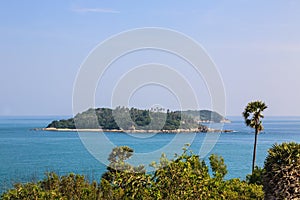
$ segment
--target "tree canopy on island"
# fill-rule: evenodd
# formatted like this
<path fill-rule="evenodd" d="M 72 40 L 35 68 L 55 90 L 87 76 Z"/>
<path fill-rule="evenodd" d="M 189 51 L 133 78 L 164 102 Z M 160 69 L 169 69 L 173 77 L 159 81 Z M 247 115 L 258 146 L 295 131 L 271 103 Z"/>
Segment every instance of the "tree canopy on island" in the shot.
<path fill-rule="evenodd" d="M 48 125 L 47 128 L 88 129 L 98 129 L 98 128 L 110 130 L 157 130 L 165 130 L 188 129 L 195 129 L 199 128 L 204 131 L 208 129 L 206 127 L 200 124 L 200 122 L 205 121 L 220 122 L 225 119 L 224 117 L 215 112 L 206 110 L 202 111 L 191 110 L 187 111 L 172 111 L 168 110 L 164 112 L 160 110 L 145 110 L 134 108 L 118 107 L 114 109 L 106 108 L 87 109 L 89 110 L 77 114 L 74 118 L 59 120 L 60 121 L 55 120 Z"/>

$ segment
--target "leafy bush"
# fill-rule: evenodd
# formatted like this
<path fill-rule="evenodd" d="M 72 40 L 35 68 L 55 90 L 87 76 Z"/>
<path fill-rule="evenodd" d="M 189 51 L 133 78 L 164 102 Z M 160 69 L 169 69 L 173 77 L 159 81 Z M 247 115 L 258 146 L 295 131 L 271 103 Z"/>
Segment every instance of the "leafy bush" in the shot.
<path fill-rule="evenodd" d="M 135 167 L 125 162 L 128 159 L 133 155 L 133 149 L 126 146 L 120 146 L 122 147 L 117 147 L 113 149 L 108 159 L 111 162 L 107 168 L 107 172 L 103 174 L 101 181 L 101 189 L 104 194 L 105 199 L 124 199 L 122 198 L 141 199 L 142 197 L 146 197 L 150 195 L 150 188 L 152 183 L 150 175 L 145 173 L 146 171 L 144 166 Z"/>
<path fill-rule="evenodd" d="M 36 183 L 16 184 L 14 188 L 4 193 L 1 198 L 4 200 L 15 199 L 92 199 L 103 199 L 107 200 L 114 199 L 193 199 L 229 199 L 233 200 L 254 199 L 263 199 L 264 195 L 261 186 L 254 184 L 249 184 L 239 179 L 223 180 L 227 172 L 227 168 L 222 157 L 215 155 L 211 155 L 209 159 L 213 176 L 209 175 L 209 168 L 203 160 L 189 150 L 187 145 L 182 154 L 170 160 L 163 154 L 159 163 L 152 162 L 151 166 L 156 170 L 151 174 L 147 174 L 145 170 L 144 166 L 133 166 L 126 162 L 133 154 L 133 150 L 127 146 L 123 146 L 114 148 L 108 158 L 110 163 L 99 184 L 95 182 L 90 183 L 81 175 L 70 174 L 65 176 L 59 176 L 54 173 L 47 173 L 45 179 Z"/>
<path fill-rule="evenodd" d="M 1 199 L 5 200 L 18 199 L 30 200 L 37 199 L 50 199 L 48 200 L 57 199 L 66 199 L 81 200 L 100 199 L 100 191 L 98 186 L 96 182 L 89 183 L 82 175 L 76 175 L 72 173 L 66 176 L 59 176 L 52 172 L 46 174 L 46 176 L 43 180 L 36 183 L 31 183 L 21 184 L 19 183 L 14 185 L 14 189 L 12 189 L 1 195 Z"/>
<path fill-rule="evenodd" d="M 265 169 L 263 168 L 261 168 L 257 166 L 256 165 L 252 174 L 248 174 L 246 177 L 246 181 L 251 184 L 253 184 L 262 185 L 263 183 L 262 178 L 265 171 Z"/>
<path fill-rule="evenodd" d="M 263 182 L 264 190 L 266 195 L 266 199 L 300 199 L 300 144 L 291 142 L 289 143 L 276 144 L 268 151 L 268 155 L 265 161 L 265 172 L 263 176 Z"/>

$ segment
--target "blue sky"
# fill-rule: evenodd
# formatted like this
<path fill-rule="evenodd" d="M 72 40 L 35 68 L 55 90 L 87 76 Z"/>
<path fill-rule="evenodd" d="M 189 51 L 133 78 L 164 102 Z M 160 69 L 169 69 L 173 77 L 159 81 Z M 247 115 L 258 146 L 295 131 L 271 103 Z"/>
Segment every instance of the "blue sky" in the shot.
<path fill-rule="evenodd" d="M 300 73 L 300 1 L 293 0 L 241 1 L 113 1 L 93 1 L 89 0 L 65 1 L 56 0 L 50 1 L 26 0 L 28 1 L 2 0 L 0 6 L 0 115 L 72 115 L 72 95 L 75 78 L 81 64 L 88 54 L 98 43 L 115 34 L 129 29 L 147 27 L 159 27 L 172 29 L 183 33 L 191 37 L 202 45 L 216 64 L 223 79 L 226 95 L 226 105 L 227 115 L 240 115 L 247 102 L 257 99 L 264 100 L 269 106 L 266 115 L 300 115 L 300 96 L 299 91 L 300 81 L 298 77 Z M 107 106 L 106 99 L 101 99 L 101 95 L 96 95 L 99 100 L 97 104 L 101 106 Z M 117 73 L 119 69 L 116 65 L 111 74 Z M 137 97 L 136 106 L 143 104 Z M 209 105 L 204 103 L 203 107 L 208 109 Z"/>

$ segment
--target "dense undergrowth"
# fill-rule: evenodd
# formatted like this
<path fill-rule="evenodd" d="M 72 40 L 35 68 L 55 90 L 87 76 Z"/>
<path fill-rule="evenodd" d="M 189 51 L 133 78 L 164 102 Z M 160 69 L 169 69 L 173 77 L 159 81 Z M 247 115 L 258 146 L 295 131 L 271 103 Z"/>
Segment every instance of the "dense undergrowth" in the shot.
<path fill-rule="evenodd" d="M 189 151 L 187 146 L 183 148 L 183 153 L 170 160 L 163 154 L 159 163 L 152 163 L 151 165 L 154 169 L 154 173 L 146 173 L 144 166 L 133 166 L 126 162 L 133 154 L 133 149 L 126 146 L 117 147 L 113 149 L 108 159 L 110 163 L 106 171 L 99 182 L 94 181 L 90 182 L 82 175 L 69 174 L 64 176 L 59 176 L 52 172 L 46 174 L 44 179 L 40 181 L 23 184 L 18 183 L 14 185 L 14 188 L 7 191 L 1 195 L 1 199 L 5 200 L 14 199 L 47 199 L 51 200 L 58 199 L 88 200 L 93 199 L 101 200 L 120 199 L 229 199 L 233 200 L 254 199 L 300 199 L 300 144 L 292 143 L 275 144 L 268 152 L 264 168 L 255 168 L 253 174 L 247 176 L 246 181 L 235 179 L 225 180 L 224 177 L 227 173 L 227 168 L 222 157 L 213 154 L 209 157 L 210 167 L 196 155 Z"/>

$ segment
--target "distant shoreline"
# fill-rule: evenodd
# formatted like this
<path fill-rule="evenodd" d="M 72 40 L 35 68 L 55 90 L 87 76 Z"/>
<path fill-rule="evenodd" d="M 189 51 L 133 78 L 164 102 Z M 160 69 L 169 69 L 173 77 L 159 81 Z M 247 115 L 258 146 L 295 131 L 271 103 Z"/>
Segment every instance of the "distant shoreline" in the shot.
<path fill-rule="evenodd" d="M 127 130 L 109 129 L 77 129 L 59 128 L 44 128 L 40 129 L 35 129 L 38 130 L 48 131 L 65 132 L 111 132 L 120 133 L 124 132 L 129 133 L 158 133 L 156 132 L 163 133 L 207 133 L 202 131 L 201 131 L 198 129 L 185 129 L 167 130 Z M 211 129 L 209 127 L 207 132 L 211 133 L 214 132 L 233 132 L 233 130 L 221 130 Z"/>

